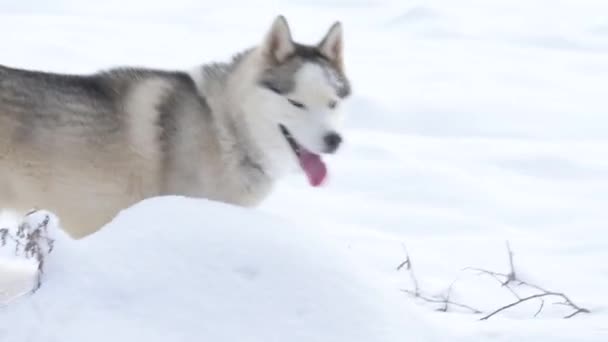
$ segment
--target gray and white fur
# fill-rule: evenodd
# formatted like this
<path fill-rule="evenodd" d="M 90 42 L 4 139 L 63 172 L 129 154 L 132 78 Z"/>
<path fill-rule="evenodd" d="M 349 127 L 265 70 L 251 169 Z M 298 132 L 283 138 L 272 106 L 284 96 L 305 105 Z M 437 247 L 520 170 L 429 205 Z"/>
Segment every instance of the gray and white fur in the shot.
<path fill-rule="evenodd" d="M 350 84 L 344 72 L 342 25 L 337 21 L 317 45 L 304 45 L 293 42 L 286 19 L 279 15 L 259 45 L 239 53 L 229 62 L 204 65 L 188 72 L 124 68 L 118 68 L 87 75 L 68 75 L 18 69 L 0 66 L 0 207 L 26 211 L 32 208 L 48 209 L 59 217 L 61 227 L 74 238 L 82 238 L 100 229 L 124 209 L 146 198 L 165 195 L 177 195 L 205 198 L 243 206 L 256 206 L 269 194 L 277 180 L 289 172 L 301 169 L 293 149 L 278 125 L 286 126 L 292 139 L 304 148 L 318 154 L 335 152 L 341 140 L 339 103 L 350 96 Z"/>

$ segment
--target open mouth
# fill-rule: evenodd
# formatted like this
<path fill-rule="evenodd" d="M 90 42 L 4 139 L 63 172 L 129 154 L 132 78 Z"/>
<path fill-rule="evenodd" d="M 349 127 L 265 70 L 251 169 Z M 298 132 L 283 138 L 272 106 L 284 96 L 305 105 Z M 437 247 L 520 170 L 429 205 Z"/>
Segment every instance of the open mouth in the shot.
<path fill-rule="evenodd" d="M 327 168 L 320 155 L 312 152 L 300 145 L 289 131 L 284 125 L 280 124 L 278 125 L 283 135 L 291 147 L 298 160 L 301 167 L 307 176 L 310 184 L 315 187 L 321 185 L 327 177 Z"/>

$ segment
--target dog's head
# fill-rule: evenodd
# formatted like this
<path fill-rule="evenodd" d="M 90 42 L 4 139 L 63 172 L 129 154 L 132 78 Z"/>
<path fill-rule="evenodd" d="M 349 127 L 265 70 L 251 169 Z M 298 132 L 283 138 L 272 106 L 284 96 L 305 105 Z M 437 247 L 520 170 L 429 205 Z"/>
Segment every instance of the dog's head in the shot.
<path fill-rule="evenodd" d="M 275 19 L 258 50 L 264 65 L 258 77 L 257 84 L 264 100 L 267 117 L 276 130 L 274 133 L 280 135 L 284 147 L 300 167 L 307 175 L 312 186 L 319 186 L 326 177 L 327 170 L 320 155 L 327 153 L 334 153 L 339 150 L 343 138 L 340 128 L 342 120 L 341 104 L 351 93 L 350 83 L 344 72 L 342 24 L 338 22 L 334 23 L 323 38 L 315 45 L 306 45 L 294 42 L 287 22 L 282 15 Z"/>

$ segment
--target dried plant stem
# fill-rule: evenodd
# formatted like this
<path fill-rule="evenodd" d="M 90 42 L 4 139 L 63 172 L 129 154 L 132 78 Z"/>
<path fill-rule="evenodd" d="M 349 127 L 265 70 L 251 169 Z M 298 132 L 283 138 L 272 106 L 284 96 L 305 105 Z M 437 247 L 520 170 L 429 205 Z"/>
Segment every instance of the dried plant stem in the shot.
<path fill-rule="evenodd" d="M 44 271 L 46 256 L 52 252 L 54 248 L 54 240 L 48 237 L 48 227 L 50 220 L 49 215 L 45 215 L 44 219 L 35 226 L 31 226 L 26 219 L 38 210 L 33 210 L 26 214 L 24 219 L 17 229 L 16 235 L 12 235 L 7 227 L 0 229 L 0 247 L 6 246 L 9 241 L 13 242 L 15 246 L 15 255 L 18 255 L 21 250 L 25 257 L 29 259 L 34 258 L 37 263 L 36 283 L 34 287 L 30 292 L 35 292 L 40 288 L 41 284 L 42 275 Z"/>
<path fill-rule="evenodd" d="M 501 312 L 525 302 L 536 299 L 540 299 L 540 305 L 534 315 L 535 318 L 542 312 L 545 307 L 544 297 L 560 297 L 562 301 L 552 304 L 566 306 L 572 308 L 573 312 L 563 317 L 566 319 L 571 318 L 581 313 L 588 313 L 591 311 L 579 306 L 572 301 L 567 295 L 561 292 L 551 291 L 537 285 L 522 280 L 518 278 L 514 262 L 514 255 L 508 240 L 506 244 L 510 269 L 508 273 L 497 272 L 480 268 L 468 267 L 460 271 L 476 271 L 481 275 L 485 275 L 494 279 L 509 291 L 516 299 L 512 302 L 496 309 L 479 319 L 485 321 Z M 482 313 L 481 311 L 464 304 L 452 301 L 450 298 L 455 284 L 459 278 L 458 276 L 450 285 L 445 296 L 429 296 L 421 294 L 417 280 L 411 268 L 411 259 L 406 250 L 406 260 L 396 269 L 400 270 L 406 266 L 415 287 L 415 291 L 407 290 L 402 290 L 403 292 L 431 303 L 441 303 L 445 305 L 439 311 L 448 312 L 448 305 L 452 305 L 470 310 L 474 313 Z M 522 297 L 513 286 L 524 286 L 536 290 L 538 293 Z"/>

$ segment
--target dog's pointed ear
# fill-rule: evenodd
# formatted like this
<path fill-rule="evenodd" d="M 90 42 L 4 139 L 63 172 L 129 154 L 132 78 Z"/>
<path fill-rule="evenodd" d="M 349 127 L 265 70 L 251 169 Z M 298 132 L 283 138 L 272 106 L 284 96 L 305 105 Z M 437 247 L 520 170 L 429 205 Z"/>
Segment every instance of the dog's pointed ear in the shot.
<path fill-rule="evenodd" d="M 343 38 L 343 30 L 341 22 L 337 21 L 331 26 L 329 30 L 325 36 L 318 45 L 318 49 L 321 53 L 323 55 L 331 61 L 338 67 L 342 68 L 343 64 L 343 49 L 344 45 Z"/>
<path fill-rule="evenodd" d="M 295 50 L 295 47 L 287 21 L 283 15 L 278 15 L 274 21 L 262 44 L 262 51 L 266 58 L 272 62 L 277 63 L 281 63 L 287 59 Z"/>

